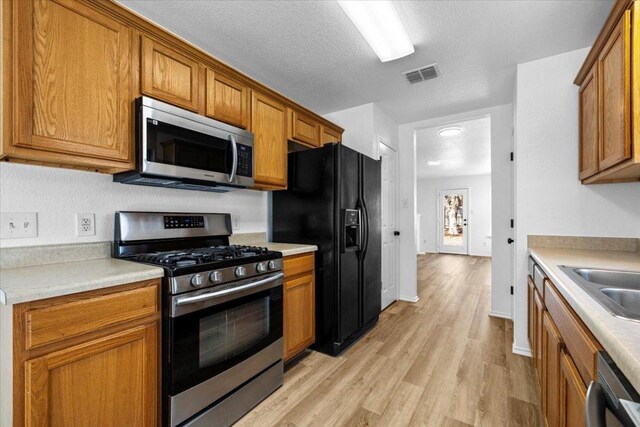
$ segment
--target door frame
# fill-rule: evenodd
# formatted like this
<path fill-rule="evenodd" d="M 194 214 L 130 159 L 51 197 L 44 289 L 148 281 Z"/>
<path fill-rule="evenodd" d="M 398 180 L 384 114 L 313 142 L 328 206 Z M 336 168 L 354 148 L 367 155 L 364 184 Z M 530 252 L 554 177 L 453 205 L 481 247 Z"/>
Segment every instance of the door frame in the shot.
<path fill-rule="evenodd" d="M 377 138 L 376 154 L 378 159 L 381 160 L 380 151 L 380 144 L 385 145 L 386 148 L 396 153 L 395 160 L 396 179 L 395 180 L 395 199 L 392 206 L 396 220 L 396 226 L 399 219 L 399 183 L 398 179 L 399 175 L 399 155 L 398 150 L 391 146 L 390 142 L 378 135 Z M 400 245 L 399 238 L 396 238 L 398 241 L 395 247 L 396 266 L 395 273 L 395 281 L 396 285 L 395 298 L 395 302 L 400 299 L 399 267 L 400 261 Z M 381 252 L 382 250 L 382 241 L 385 239 L 381 239 Z M 382 181 L 381 183 L 381 193 L 382 191 Z M 383 265 L 385 260 L 382 260 Z M 381 173 L 381 180 L 383 178 Z"/>
<path fill-rule="evenodd" d="M 438 188 L 436 191 L 436 238 L 437 252 L 440 253 L 465 255 L 469 255 L 469 230 L 470 228 L 468 219 L 469 213 L 470 187 L 455 187 L 453 188 Z M 466 201 L 463 201 L 465 220 L 467 224 L 464 227 L 464 239 L 466 239 L 466 243 L 464 246 L 465 250 L 463 252 L 459 252 L 443 250 L 442 232 L 441 219 L 442 221 L 441 199 L 443 194 L 447 192 L 452 192 L 454 191 L 466 191 Z"/>

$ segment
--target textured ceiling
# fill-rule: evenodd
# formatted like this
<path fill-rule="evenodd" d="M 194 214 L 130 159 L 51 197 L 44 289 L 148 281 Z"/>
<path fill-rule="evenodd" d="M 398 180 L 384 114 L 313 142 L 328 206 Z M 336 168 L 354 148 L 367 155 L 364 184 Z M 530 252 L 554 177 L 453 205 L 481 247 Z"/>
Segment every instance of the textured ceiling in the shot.
<path fill-rule="evenodd" d="M 454 123 L 448 123 L 447 126 L 453 125 L 461 127 L 462 131 L 459 135 L 446 137 L 439 135 L 438 131 L 446 126 L 440 126 L 418 130 L 416 134 L 416 166 L 418 178 L 427 178 L 487 174 L 491 172 L 491 122 L 489 116 L 476 119 Z M 441 161 L 440 165 L 429 166 L 426 161 Z"/>
<path fill-rule="evenodd" d="M 227 63 L 315 111 L 323 114 L 375 101 L 384 111 L 400 123 L 447 115 L 511 102 L 517 64 L 592 45 L 612 5 L 612 1 L 535 0 L 525 1 L 396 1 L 396 8 L 416 49 L 414 54 L 392 62 L 381 63 L 336 1 L 240 1 L 120 0 L 123 4 L 181 36 Z M 442 75 L 437 79 L 413 85 L 404 82 L 399 73 L 436 62 Z"/>

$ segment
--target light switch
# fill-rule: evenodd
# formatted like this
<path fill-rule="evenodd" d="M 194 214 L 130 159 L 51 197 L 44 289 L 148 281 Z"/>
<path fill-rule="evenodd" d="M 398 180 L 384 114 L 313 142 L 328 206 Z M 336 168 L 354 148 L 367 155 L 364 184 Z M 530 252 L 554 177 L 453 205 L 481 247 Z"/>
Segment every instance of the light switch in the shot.
<path fill-rule="evenodd" d="M 37 237 L 37 212 L 4 212 L 0 214 L 0 239 L 26 238 L 32 238 Z"/>

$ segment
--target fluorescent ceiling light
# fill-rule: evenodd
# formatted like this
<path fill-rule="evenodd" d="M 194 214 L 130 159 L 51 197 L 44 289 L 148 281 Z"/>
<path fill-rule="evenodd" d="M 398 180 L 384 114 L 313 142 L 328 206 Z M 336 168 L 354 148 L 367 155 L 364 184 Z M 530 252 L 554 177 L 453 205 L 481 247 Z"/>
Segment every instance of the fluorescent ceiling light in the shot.
<path fill-rule="evenodd" d="M 338 0 L 339 4 L 361 33 L 382 62 L 394 60 L 414 53 L 414 48 L 398 15 L 391 1 L 360 1 Z"/>
<path fill-rule="evenodd" d="M 454 136 L 459 134 L 463 131 L 460 127 L 448 127 L 441 129 L 438 131 L 439 135 L 444 136 Z"/>
<path fill-rule="evenodd" d="M 441 160 L 436 160 L 438 161 L 427 161 L 427 164 L 430 166 L 436 166 L 441 164 Z"/>

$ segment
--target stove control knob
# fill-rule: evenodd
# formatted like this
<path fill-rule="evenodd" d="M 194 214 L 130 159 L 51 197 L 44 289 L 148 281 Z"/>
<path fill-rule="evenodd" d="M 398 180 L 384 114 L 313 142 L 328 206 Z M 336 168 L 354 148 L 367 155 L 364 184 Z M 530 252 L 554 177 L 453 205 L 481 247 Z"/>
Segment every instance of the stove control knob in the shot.
<path fill-rule="evenodd" d="M 202 286 L 203 282 L 203 276 L 199 274 L 196 274 L 192 276 L 190 282 L 192 286 L 197 287 Z"/>
<path fill-rule="evenodd" d="M 256 271 L 259 273 L 263 273 L 267 271 L 267 266 L 265 263 L 261 262 L 256 265 Z"/>
<path fill-rule="evenodd" d="M 209 278 L 210 282 L 214 283 L 218 283 L 222 281 L 222 274 L 218 271 L 212 271 L 214 272 L 210 273 Z"/>
<path fill-rule="evenodd" d="M 268 269 L 271 270 L 275 270 L 277 268 L 276 263 L 274 260 L 272 260 L 268 262 Z"/>
<path fill-rule="evenodd" d="M 246 268 L 242 266 L 235 268 L 235 276 L 239 278 L 239 277 L 243 277 L 246 276 Z"/>

